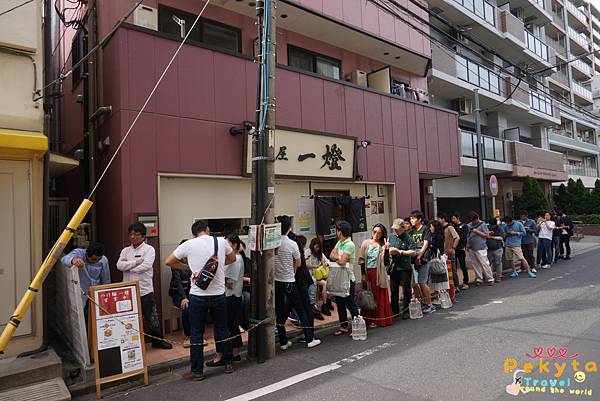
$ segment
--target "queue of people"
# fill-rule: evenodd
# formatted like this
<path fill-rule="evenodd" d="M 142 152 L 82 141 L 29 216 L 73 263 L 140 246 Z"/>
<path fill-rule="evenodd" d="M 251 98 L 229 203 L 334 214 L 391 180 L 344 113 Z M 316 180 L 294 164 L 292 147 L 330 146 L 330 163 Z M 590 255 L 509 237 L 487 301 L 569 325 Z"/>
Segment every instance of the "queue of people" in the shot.
<path fill-rule="evenodd" d="M 451 280 L 456 294 L 484 283 L 491 286 L 502 281 L 505 260 L 510 268 L 509 277 L 516 278 L 522 270 L 531 278 L 536 278 L 537 268 L 548 269 L 561 258 L 570 259 L 570 237 L 573 233 L 573 222 L 564 214 L 542 213 L 535 221 L 524 214 L 517 220 L 510 216 L 482 221 L 476 212 L 470 212 L 467 223 L 463 222 L 459 213 L 439 213 L 436 220 L 426 222 L 422 211 L 414 210 L 406 219 L 394 219 L 389 232 L 383 224 L 375 224 L 366 240 L 357 249 L 352 239 L 352 226 L 346 221 L 335 222 L 337 242 L 329 255 L 324 254 L 320 238 L 313 238 L 307 248 L 307 237 L 294 234 L 290 216 L 278 216 L 281 227 L 282 241 L 274 256 L 276 328 L 280 349 L 285 351 L 293 345 L 286 333 L 286 322 L 292 313 L 305 334 L 301 342 L 309 349 L 319 346 L 322 341 L 315 336 L 314 319 L 323 319 L 337 309 L 339 325 L 333 336 L 352 334 L 349 320 L 361 314 L 370 328 L 390 326 L 395 318 L 409 319 L 409 303 L 418 298 L 424 315 L 437 311 L 432 299 L 432 290 L 447 289 Z M 242 339 L 240 334 L 248 320 L 250 262 L 244 252 L 245 245 L 234 232 L 221 239 L 212 236 L 208 224 L 200 220 L 192 224 L 193 239 L 183 240 L 164 263 L 173 270 L 169 293 L 175 306 L 181 309 L 186 348 L 190 348 L 191 371 L 184 377 L 191 380 L 202 380 L 204 367 L 225 366 L 225 373 L 233 373 L 233 362 L 241 360 Z M 128 227 L 130 245 L 122 250 L 116 268 L 123 272 L 123 281 L 139 281 L 144 331 L 149 335 L 153 347 L 168 349 L 173 346 L 160 336 L 153 285 L 154 248 L 146 242 L 146 227 L 140 223 L 134 223 Z M 78 267 L 84 304 L 87 309 L 87 292 L 91 286 L 110 283 L 110 273 L 103 247 L 100 243 L 90 243 L 87 249 L 75 249 L 61 259 L 64 265 Z M 213 321 L 217 356 L 205 363 L 203 351 L 205 326 L 209 312 Z M 349 288 L 342 293 L 328 289 L 328 275 L 332 267 L 343 273 Z M 444 286 L 432 278 L 431 265 L 441 260 L 448 263 L 449 269 Z M 370 304 L 366 305 L 356 293 L 367 290 L 372 295 Z M 475 275 L 475 282 L 470 281 L 466 263 L 467 255 Z M 463 277 L 457 275 L 459 266 Z"/>

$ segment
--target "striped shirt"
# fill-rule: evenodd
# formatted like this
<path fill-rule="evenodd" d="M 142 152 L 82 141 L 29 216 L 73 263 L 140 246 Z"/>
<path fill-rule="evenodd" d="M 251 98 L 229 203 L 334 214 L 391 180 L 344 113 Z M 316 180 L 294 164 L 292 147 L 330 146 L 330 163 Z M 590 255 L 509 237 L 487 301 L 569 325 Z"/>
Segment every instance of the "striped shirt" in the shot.
<path fill-rule="evenodd" d="M 286 234 L 282 238 L 282 243 L 275 253 L 274 258 L 274 277 L 275 281 L 284 282 L 295 282 L 295 270 L 294 259 L 300 259 L 300 255 L 299 248 L 296 242 L 292 241 Z"/>

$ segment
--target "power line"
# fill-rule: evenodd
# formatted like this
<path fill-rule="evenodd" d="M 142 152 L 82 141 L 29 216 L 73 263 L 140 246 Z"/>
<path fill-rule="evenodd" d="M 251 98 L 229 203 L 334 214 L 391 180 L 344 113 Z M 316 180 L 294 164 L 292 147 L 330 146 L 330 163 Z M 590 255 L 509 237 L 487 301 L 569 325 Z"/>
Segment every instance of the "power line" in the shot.
<path fill-rule="evenodd" d="M 35 0 L 28 0 L 24 2 L 11 8 L 0 13 L 0 16 L 2 16 L 11 12 L 32 2 Z"/>

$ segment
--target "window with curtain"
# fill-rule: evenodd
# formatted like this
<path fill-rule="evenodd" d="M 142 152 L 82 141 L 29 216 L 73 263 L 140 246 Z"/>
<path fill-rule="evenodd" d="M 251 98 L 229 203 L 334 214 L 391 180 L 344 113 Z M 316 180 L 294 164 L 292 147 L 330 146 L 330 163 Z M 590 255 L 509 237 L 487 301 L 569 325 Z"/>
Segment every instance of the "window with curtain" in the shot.
<path fill-rule="evenodd" d="M 341 75 L 341 62 L 338 60 L 317 54 L 294 46 L 288 45 L 288 64 L 289 66 L 335 79 L 340 79 Z"/>

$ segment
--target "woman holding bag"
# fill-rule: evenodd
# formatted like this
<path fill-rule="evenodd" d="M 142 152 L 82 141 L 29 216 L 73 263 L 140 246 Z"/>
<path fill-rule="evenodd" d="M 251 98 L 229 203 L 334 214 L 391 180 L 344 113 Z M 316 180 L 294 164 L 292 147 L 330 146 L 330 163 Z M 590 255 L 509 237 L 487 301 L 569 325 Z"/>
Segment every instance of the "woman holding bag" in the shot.
<path fill-rule="evenodd" d="M 374 299 L 377 304 L 375 310 L 369 310 L 361 309 L 361 313 L 369 327 L 384 327 L 392 324 L 393 320 L 393 315 L 390 301 L 389 288 L 389 284 L 387 274 L 387 266 L 385 262 L 389 263 L 389 244 L 387 241 L 387 232 L 385 227 L 381 224 L 377 224 L 373 227 L 372 234 L 372 238 L 363 242 L 360 248 L 358 256 L 358 262 L 361 267 L 363 290 L 370 290 L 373 294 Z"/>
<path fill-rule="evenodd" d="M 327 277 L 329 270 L 329 259 L 323 254 L 321 242 L 317 236 L 311 240 L 309 248 L 305 252 L 306 263 L 310 273 L 316 284 L 312 285 L 309 291 L 311 298 L 311 303 L 316 306 L 317 302 L 317 285 L 321 290 L 323 301 L 319 312 L 330 317 L 333 306 L 327 296 L 327 288 L 326 290 Z"/>

